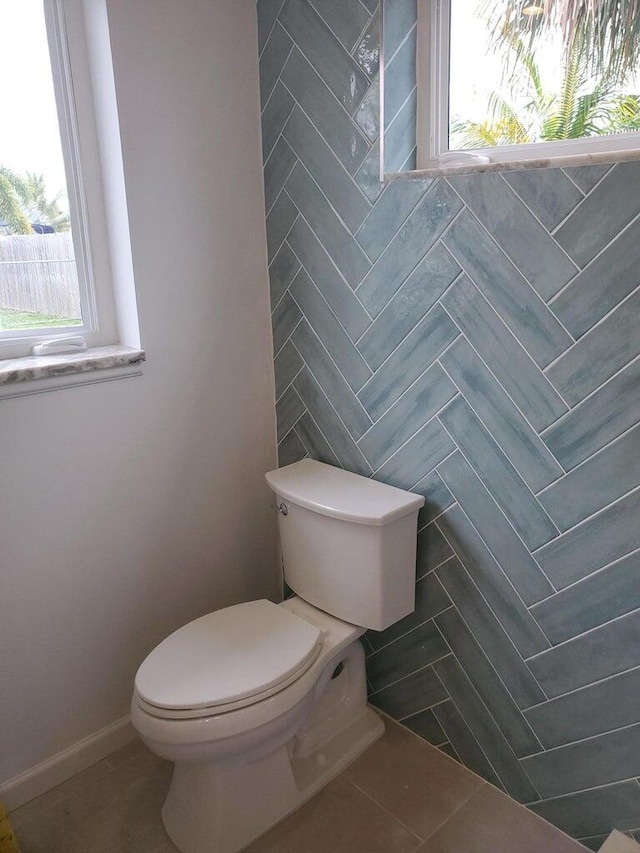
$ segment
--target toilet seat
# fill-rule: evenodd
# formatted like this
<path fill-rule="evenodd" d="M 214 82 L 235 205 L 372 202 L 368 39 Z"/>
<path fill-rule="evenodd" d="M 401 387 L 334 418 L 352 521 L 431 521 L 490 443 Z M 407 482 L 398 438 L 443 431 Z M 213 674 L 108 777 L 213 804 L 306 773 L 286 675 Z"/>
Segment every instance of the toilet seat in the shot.
<path fill-rule="evenodd" d="M 201 617 L 177 630 L 152 651 L 139 668 L 135 682 L 135 701 L 146 713 L 166 719 L 193 719 L 219 714 L 259 702 L 280 691 L 301 677 L 318 657 L 322 643 L 322 630 L 284 608 L 265 600 L 260 600 L 232 606 Z"/>

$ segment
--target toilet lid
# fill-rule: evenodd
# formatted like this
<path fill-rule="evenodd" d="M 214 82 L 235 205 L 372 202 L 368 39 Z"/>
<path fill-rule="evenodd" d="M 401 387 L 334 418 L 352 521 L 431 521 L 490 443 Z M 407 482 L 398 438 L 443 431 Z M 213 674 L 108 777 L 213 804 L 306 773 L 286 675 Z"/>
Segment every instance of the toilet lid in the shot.
<path fill-rule="evenodd" d="M 152 651 L 139 668 L 135 681 L 135 687 L 139 696 L 149 704 L 166 709 L 196 709 L 228 704 L 273 689 L 310 665 L 317 656 L 322 636 L 320 629 L 285 609 L 265 600 L 258 600 L 225 608 L 197 619 L 177 630 Z"/>

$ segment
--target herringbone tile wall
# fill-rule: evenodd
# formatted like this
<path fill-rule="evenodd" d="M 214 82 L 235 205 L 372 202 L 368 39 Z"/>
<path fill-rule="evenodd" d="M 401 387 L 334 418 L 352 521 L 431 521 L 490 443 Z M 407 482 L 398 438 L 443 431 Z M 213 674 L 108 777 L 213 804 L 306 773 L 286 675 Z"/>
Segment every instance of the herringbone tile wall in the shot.
<path fill-rule="evenodd" d="M 272 293 L 280 464 L 309 456 L 421 493 L 428 501 L 420 519 L 416 613 L 383 633 L 367 635 L 371 701 L 563 829 L 594 847 L 613 827 L 629 831 L 640 828 L 640 268 L 640 164 L 457 177 L 449 180 L 378 183 L 378 9 L 375 0 L 259 0 L 259 15 L 267 228 Z"/>

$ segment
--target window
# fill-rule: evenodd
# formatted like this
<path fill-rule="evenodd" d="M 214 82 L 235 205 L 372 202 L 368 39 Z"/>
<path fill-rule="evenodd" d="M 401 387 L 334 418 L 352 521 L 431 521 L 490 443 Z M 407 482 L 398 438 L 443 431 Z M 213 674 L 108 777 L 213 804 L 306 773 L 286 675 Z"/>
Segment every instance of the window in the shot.
<path fill-rule="evenodd" d="M 102 72 L 95 62 L 104 60 L 104 49 L 91 56 L 89 33 L 95 35 L 102 0 L 0 0 L 0 30 L 3 34 L 3 48 L 0 57 L 3 85 L 0 92 L 2 127 L 0 134 L 0 358 L 13 358 L 30 354 L 35 346 L 44 342 L 68 351 L 74 337 L 77 346 L 97 347 L 119 343 L 118 316 L 112 273 L 113 260 L 107 225 L 108 212 L 103 191 L 105 140 L 99 137 L 96 81 Z M 87 12 L 98 15 L 89 21 Z M 102 38 L 109 42 L 105 27 Z M 126 209 L 119 214 L 126 218 Z"/>
<path fill-rule="evenodd" d="M 574 10 L 581 5 L 564 0 L 458 0 L 419 0 L 418 35 L 418 104 L 417 133 L 419 169 L 460 165 L 536 160 L 585 154 L 610 153 L 640 149 L 640 57 L 637 50 L 630 50 L 623 23 L 616 17 L 590 21 L 588 8 L 599 4 L 585 4 L 574 28 L 563 16 L 570 4 Z"/>

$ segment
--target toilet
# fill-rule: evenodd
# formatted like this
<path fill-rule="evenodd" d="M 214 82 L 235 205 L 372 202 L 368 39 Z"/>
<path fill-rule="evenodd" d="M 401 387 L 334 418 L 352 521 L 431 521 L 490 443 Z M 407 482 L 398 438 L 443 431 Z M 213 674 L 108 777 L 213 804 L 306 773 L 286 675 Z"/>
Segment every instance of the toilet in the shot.
<path fill-rule="evenodd" d="M 251 601 L 215 611 L 183 626 L 158 645 L 142 663 L 136 675 L 131 713 L 134 727 L 150 750 L 176 765 L 162 815 L 167 834 L 182 853 L 236 853 L 316 793 L 385 732 L 382 720 L 367 704 L 364 652 L 358 638 L 368 629 L 383 630 L 414 610 L 417 514 L 424 501 L 422 497 L 307 458 L 266 474 L 267 483 L 276 496 L 285 580 L 294 595 L 278 605 L 266 600 Z"/>

